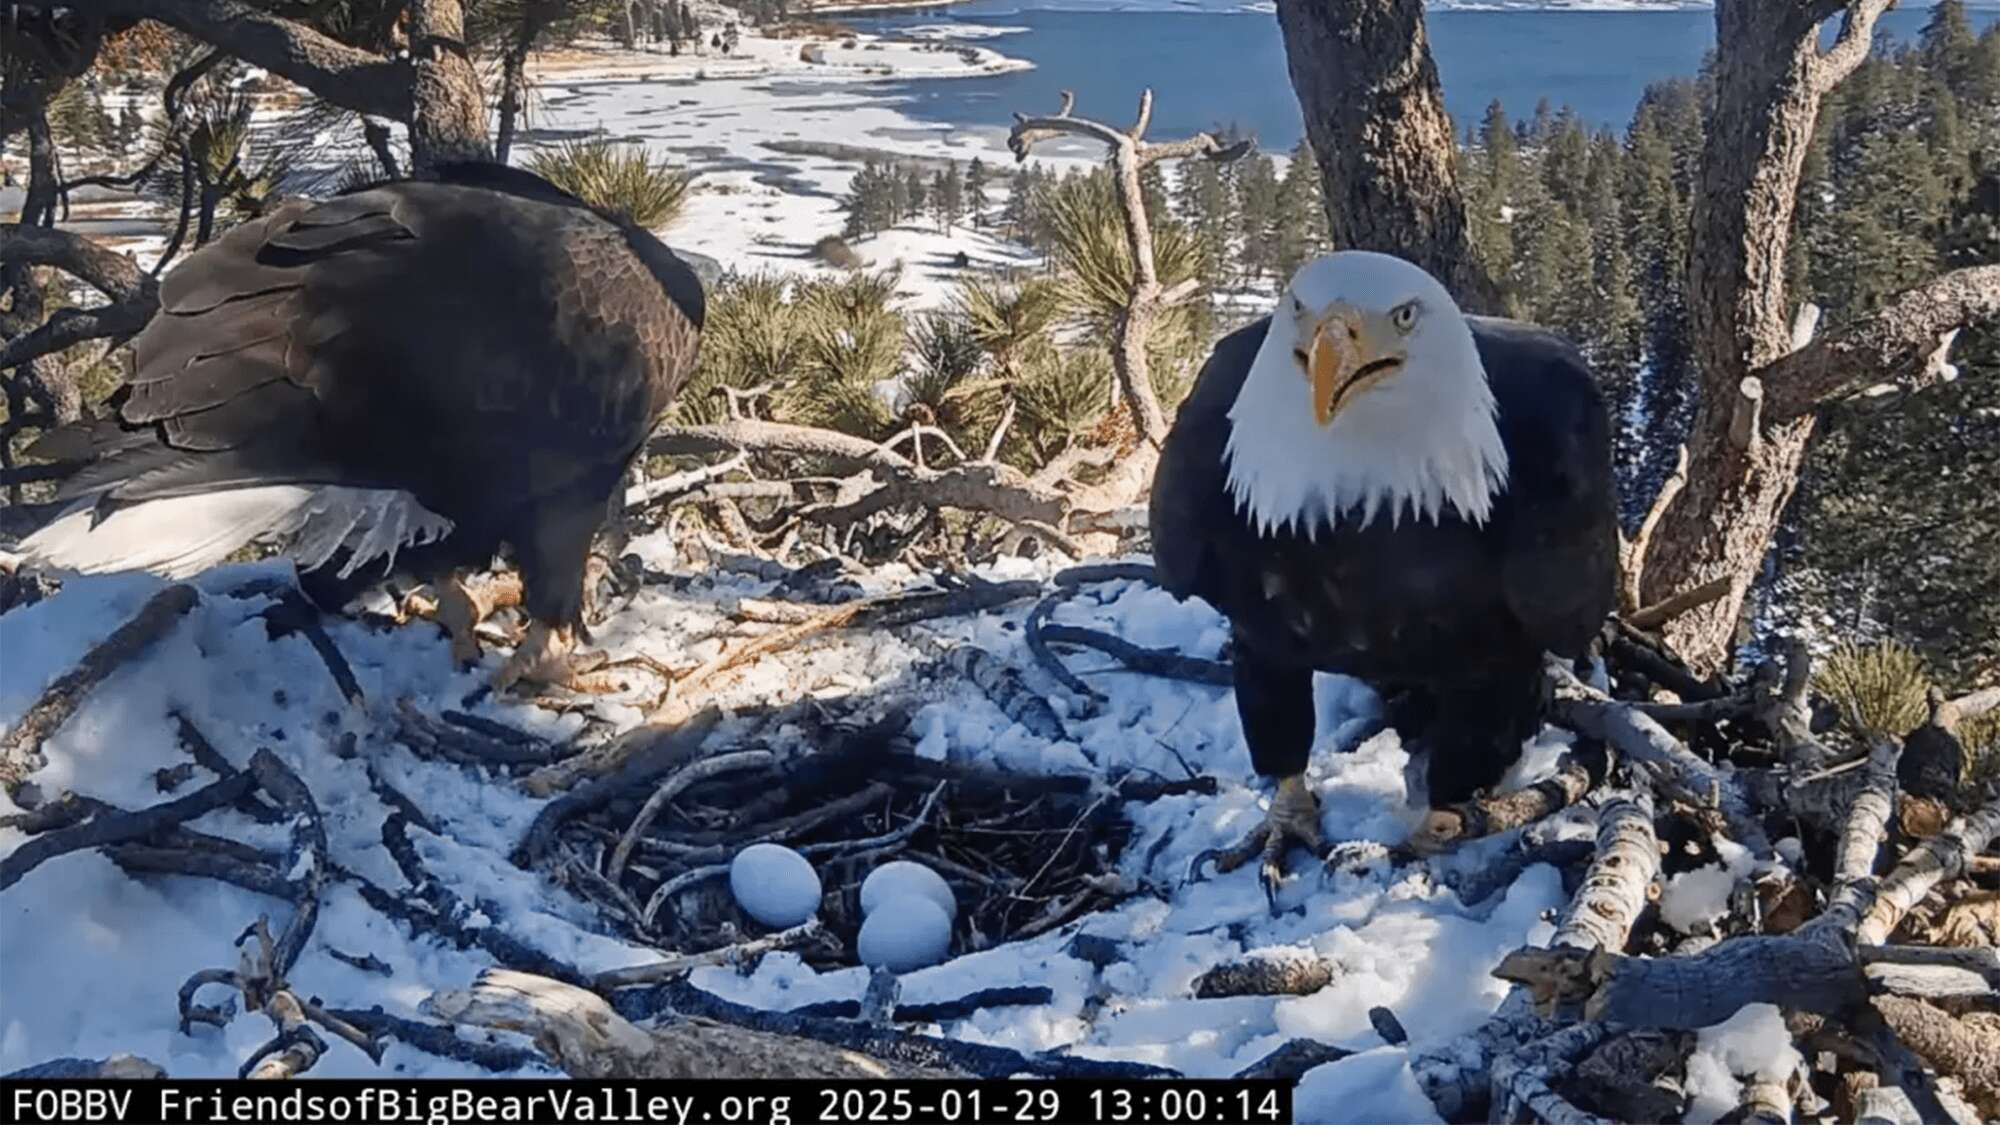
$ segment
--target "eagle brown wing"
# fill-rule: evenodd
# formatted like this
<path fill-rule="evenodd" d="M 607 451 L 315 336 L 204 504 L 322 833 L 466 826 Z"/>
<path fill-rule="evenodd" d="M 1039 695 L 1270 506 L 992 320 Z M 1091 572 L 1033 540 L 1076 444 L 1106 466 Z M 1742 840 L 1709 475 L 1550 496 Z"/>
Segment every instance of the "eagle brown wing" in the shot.
<path fill-rule="evenodd" d="M 1509 483 L 1498 515 L 1502 590 L 1508 607 L 1532 642 L 1546 650 L 1573 657 L 1582 651 L 1614 608 L 1617 561 L 1617 514 L 1608 411 L 1591 369 L 1574 346 L 1551 332 L 1516 322 L 1474 318 L 1475 335 L 1499 409 L 1499 423 L 1509 458 Z"/>
<path fill-rule="evenodd" d="M 1228 415 L 1261 344 L 1269 321 L 1267 317 L 1225 336 L 1211 352 L 1181 408 L 1161 452 L 1150 500 L 1149 519 L 1157 577 L 1163 587 L 1180 598 L 1199 597 L 1223 609 L 1222 587 L 1231 574 L 1243 568 L 1230 568 L 1217 554 L 1238 537 L 1239 522 L 1233 514 L 1226 485 L 1225 451 L 1230 431 Z"/>
<path fill-rule="evenodd" d="M 322 202 L 293 202 L 230 232 L 171 272 L 162 288 L 162 311 L 134 342 L 134 370 L 113 422 L 92 427 L 86 438 L 101 461 L 72 480 L 64 491 L 134 501 L 254 483 L 321 483 L 402 489 L 458 521 L 559 493 L 627 462 L 693 368 L 703 311 L 701 285 L 690 270 L 653 237 L 603 218 L 534 176 L 511 169 L 467 165 L 435 181 L 390 182 Z"/>

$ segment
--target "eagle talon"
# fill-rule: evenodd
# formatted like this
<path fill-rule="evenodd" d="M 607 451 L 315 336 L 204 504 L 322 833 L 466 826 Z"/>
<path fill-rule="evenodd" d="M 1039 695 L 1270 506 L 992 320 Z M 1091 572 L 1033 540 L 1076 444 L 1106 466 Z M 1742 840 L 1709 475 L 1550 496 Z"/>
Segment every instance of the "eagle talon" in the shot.
<path fill-rule="evenodd" d="M 1197 855 L 1190 867 L 1190 882 L 1199 878 L 1201 866 L 1212 860 L 1218 873 L 1230 873 L 1255 858 L 1260 858 L 1259 880 L 1273 914 L 1277 913 L 1277 896 L 1284 877 L 1284 863 L 1291 846 L 1297 843 L 1319 856 L 1327 850 L 1320 824 L 1320 804 L 1300 774 L 1281 779 L 1267 816 L 1238 843 L 1224 849 L 1209 849 Z"/>
<path fill-rule="evenodd" d="M 553 628 L 537 620 L 531 624 L 520 644 L 493 678 L 494 691 L 504 693 L 521 684 L 562 687 L 585 693 L 603 693 L 621 690 L 623 685 L 604 670 L 610 662 L 608 654 L 597 651 L 577 651 L 575 630 L 569 626 Z"/>

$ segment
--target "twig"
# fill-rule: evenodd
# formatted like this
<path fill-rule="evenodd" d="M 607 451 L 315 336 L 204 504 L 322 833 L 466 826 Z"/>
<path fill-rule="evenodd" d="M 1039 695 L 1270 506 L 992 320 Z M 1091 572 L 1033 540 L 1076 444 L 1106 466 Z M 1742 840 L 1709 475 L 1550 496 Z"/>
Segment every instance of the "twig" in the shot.
<path fill-rule="evenodd" d="M 276 594 L 277 602 L 260 615 L 266 620 L 270 639 L 277 640 L 296 632 L 303 634 L 329 672 L 338 688 L 349 703 L 358 706 L 363 705 L 364 695 L 351 667 L 323 626 L 320 613 L 298 590 L 288 588 Z"/>
<path fill-rule="evenodd" d="M 230 804 L 256 788 L 257 780 L 246 773 L 223 779 L 178 799 L 131 813 L 106 809 L 84 823 L 35 836 L 0 861 L 0 891 L 8 888 L 45 861 L 71 852 L 144 838 Z"/>
<path fill-rule="evenodd" d="M 165 588 L 148 600 L 133 617 L 88 652 L 71 671 L 56 679 L 0 741 L 0 781 L 11 798 L 25 779 L 45 764 L 40 746 L 76 711 L 90 691 L 119 668 L 163 637 L 200 600 L 193 586 L 177 584 Z"/>
<path fill-rule="evenodd" d="M 1637 629 L 1655 629 L 1683 614 L 1721 598 L 1730 591 L 1732 580 L 1729 576 L 1722 576 L 1690 588 L 1652 605 L 1634 610 L 1623 616 L 1626 623 Z"/>
<path fill-rule="evenodd" d="M 292 818 L 292 840 L 286 868 L 296 889 L 295 912 L 271 953 L 270 972 L 278 980 L 285 980 L 310 937 L 316 924 L 321 891 L 328 872 L 328 844 L 319 809 L 309 790 L 290 767 L 269 750 L 260 748 L 249 762 L 249 771 L 266 793 L 270 794 Z"/>
<path fill-rule="evenodd" d="M 599 973 L 592 985 L 598 991 L 656 983 L 684 975 L 700 967 L 746 963 L 771 951 L 787 949 L 817 941 L 825 932 L 819 918 L 813 918 L 803 924 L 779 932 L 701 953 L 672 955 L 661 961 Z"/>
<path fill-rule="evenodd" d="M 1039 664 L 1066 689 L 1082 699 L 1101 705 L 1106 697 L 1074 675 L 1049 646 L 1043 632 L 1048 619 L 1055 607 L 1068 598 L 1075 589 L 1071 587 L 1060 587 L 1037 603 L 1030 612 L 1024 625 L 1025 641 L 1031 653 Z"/>
<path fill-rule="evenodd" d="M 1042 635 L 1047 642 L 1094 649 L 1112 657 L 1134 673 L 1213 686 L 1231 686 L 1234 681 L 1230 667 L 1222 662 L 1184 655 L 1171 649 L 1142 647 L 1107 633 L 1078 626 L 1050 623 L 1043 628 Z"/>
<path fill-rule="evenodd" d="M 776 755 L 768 750 L 748 750 L 717 755 L 688 763 L 668 775 L 648 798 L 619 840 L 610 857 L 605 873 L 606 877 L 615 882 L 620 879 L 638 840 L 670 801 L 695 783 L 727 773 L 773 765 L 777 760 Z"/>

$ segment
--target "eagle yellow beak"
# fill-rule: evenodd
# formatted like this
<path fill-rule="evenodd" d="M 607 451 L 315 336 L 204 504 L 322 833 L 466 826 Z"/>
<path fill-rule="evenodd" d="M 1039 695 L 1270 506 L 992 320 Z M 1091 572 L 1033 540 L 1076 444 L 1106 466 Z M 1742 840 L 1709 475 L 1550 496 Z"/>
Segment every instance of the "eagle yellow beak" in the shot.
<path fill-rule="evenodd" d="M 1361 393 L 1398 371 L 1407 359 L 1401 336 L 1386 316 L 1339 303 L 1325 311 L 1312 326 L 1306 364 L 1311 387 L 1315 417 L 1319 425 L 1326 426 Z"/>

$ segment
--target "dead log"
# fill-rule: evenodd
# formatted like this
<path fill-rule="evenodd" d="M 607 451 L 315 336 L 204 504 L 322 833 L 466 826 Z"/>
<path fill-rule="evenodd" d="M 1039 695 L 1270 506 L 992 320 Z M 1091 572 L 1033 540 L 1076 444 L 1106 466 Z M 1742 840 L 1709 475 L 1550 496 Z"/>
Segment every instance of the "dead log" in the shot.
<path fill-rule="evenodd" d="M 426 1013 L 458 1025 L 519 1032 L 530 1036 L 552 1063 L 573 1077 L 591 1079 L 659 1079 L 938 1078 L 969 1077 L 965 1072 L 882 1059 L 808 1039 L 762 1032 L 698 1018 L 676 1019 L 645 1031 L 615 1012 L 604 999 L 581 988 L 525 973 L 488 969 L 467 990 L 438 992 L 423 1004 Z"/>
<path fill-rule="evenodd" d="M 1872 1006 L 1901 1041 L 1943 1075 L 1958 1079 L 1967 1100 L 1988 1120 L 2000 1116 L 2000 1026 L 1992 1019 L 1959 1018 L 1921 999 L 1897 996 L 1876 996 Z"/>
<path fill-rule="evenodd" d="M 1958 877 L 1966 871 L 1970 857 L 1977 855 L 2000 833 L 2000 799 L 1966 816 L 1954 819 L 1943 832 L 1915 849 L 1882 881 L 1856 932 L 1859 942 L 1872 945 L 1884 943 L 1902 919 L 1940 881 Z"/>
<path fill-rule="evenodd" d="M 1556 775 L 1519 790 L 1482 797 L 1444 809 L 1432 809 L 1408 842 L 1410 847 L 1420 854 L 1433 854 L 1458 843 L 1527 826 L 1578 802 L 1589 789 L 1592 781 L 1583 763 L 1565 754 Z"/>

